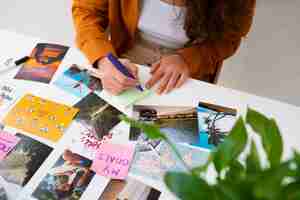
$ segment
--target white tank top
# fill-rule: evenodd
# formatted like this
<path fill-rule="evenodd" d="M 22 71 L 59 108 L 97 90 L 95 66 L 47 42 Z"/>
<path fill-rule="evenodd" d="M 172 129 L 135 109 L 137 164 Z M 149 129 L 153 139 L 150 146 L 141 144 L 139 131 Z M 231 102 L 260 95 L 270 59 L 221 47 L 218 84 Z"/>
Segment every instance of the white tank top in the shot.
<path fill-rule="evenodd" d="M 183 27 L 184 23 L 186 8 L 168 4 L 159 0 L 141 0 L 141 8 L 138 26 L 138 29 L 142 38 L 150 42 L 153 42 L 168 48 L 175 49 L 183 47 L 189 40 Z"/>

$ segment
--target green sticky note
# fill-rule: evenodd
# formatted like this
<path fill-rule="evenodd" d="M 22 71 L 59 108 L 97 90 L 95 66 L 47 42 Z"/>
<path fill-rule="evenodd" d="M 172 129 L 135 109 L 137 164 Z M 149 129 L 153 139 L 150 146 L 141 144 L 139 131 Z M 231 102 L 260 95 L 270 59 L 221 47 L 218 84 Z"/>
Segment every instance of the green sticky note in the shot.
<path fill-rule="evenodd" d="M 145 98 L 151 94 L 152 93 L 154 93 L 150 90 L 144 89 L 144 91 L 143 92 L 134 88 L 126 91 L 125 91 L 119 95 L 116 96 L 108 94 L 108 92 L 103 91 L 102 94 L 105 98 L 106 96 L 107 101 L 112 101 L 110 102 L 120 105 L 118 106 L 126 107 L 130 106 L 139 101 Z"/>

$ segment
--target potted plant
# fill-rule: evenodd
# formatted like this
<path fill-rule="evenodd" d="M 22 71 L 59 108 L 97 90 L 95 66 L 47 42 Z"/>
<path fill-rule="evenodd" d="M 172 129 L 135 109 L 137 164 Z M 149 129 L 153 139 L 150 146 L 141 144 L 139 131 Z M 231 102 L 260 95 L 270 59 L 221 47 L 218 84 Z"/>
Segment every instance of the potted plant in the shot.
<path fill-rule="evenodd" d="M 277 125 L 274 119 L 270 119 L 255 110 L 248 109 L 245 121 L 241 116 L 236 122 L 230 133 L 220 145 L 212 151 L 208 160 L 204 165 L 194 168 L 190 168 L 184 161 L 173 143 L 161 132 L 157 126 L 139 122 L 124 116 L 120 117 L 134 127 L 142 129 L 150 139 L 162 139 L 171 147 L 173 151 L 185 167 L 187 171 L 177 172 L 167 172 L 163 180 L 167 186 L 179 199 L 186 200 L 259 200 L 300 200 L 300 154 L 295 151 L 292 157 L 284 161 L 282 160 L 283 144 L 281 134 Z M 209 166 L 215 170 L 216 174 L 214 183 L 210 183 L 204 178 Z M 261 143 L 257 144 L 248 134 L 250 127 L 259 136 Z M 263 159 L 262 154 L 258 154 L 257 145 L 262 145 L 267 159 Z M 242 153 L 244 158 L 240 158 Z"/>

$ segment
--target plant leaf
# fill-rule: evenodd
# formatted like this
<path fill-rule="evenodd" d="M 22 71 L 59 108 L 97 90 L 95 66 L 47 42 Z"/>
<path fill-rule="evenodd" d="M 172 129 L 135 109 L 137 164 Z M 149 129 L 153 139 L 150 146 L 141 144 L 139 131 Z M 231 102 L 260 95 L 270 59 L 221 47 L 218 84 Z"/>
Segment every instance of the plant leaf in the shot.
<path fill-rule="evenodd" d="M 212 196 L 213 192 L 212 188 L 202 179 L 196 176 L 182 172 L 167 172 L 164 178 L 164 180 L 169 189 L 179 198 L 183 200 L 189 200 L 208 199 L 213 200 L 216 199 Z"/>
<path fill-rule="evenodd" d="M 300 181 L 296 182 L 294 182 L 290 183 L 284 187 L 282 193 L 280 197 L 280 199 L 293 200 L 299 200 L 300 198 Z"/>
<path fill-rule="evenodd" d="M 215 186 L 217 195 L 219 199 L 226 200 L 245 200 L 245 196 L 244 195 L 241 191 L 241 189 L 234 180 L 230 181 L 227 180 L 227 181 L 224 182 L 224 181 L 221 182 Z"/>
<path fill-rule="evenodd" d="M 234 182 L 236 182 L 236 183 L 244 178 L 245 174 L 245 170 L 246 171 L 244 167 L 238 160 L 233 160 L 235 161 L 232 161 L 227 172 L 226 173 L 226 180 Z"/>
<path fill-rule="evenodd" d="M 279 196 L 282 191 L 282 182 L 285 177 L 289 174 L 289 168 L 290 162 L 285 162 L 276 167 L 270 168 L 262 172 L 254 185 L 253 192 L 254 190 L 254 196 L 259 199 L 266 199 L 271 200 L 275 199 Z"/>
<path fill-rule="evenodd" d="M 283 148 L 283 144 L 281 135 L 278 127 L 276 123 L 273 119 L 270 120 L 262 114 L 256 111 L 249 108 L 247 114 L 246 118 L 246 122 L 250 125 L 255 132 L 261 136 L 264 149 L 266 153 L 271 166 L 274 166 L 279 165 L 281 160 Z"/>
<path fill-rule="evenodd" d="M 120 119 L 126 122 L 132 126 L 140 129 L 146 134 L 149 139 L 161 139 L 166 140 L 166 137 L 155 124 L 152 124 L 140 122 L 134 119 L 129 118 L 126 116 L 121 114 Z"/>
<path fill-rule="evenodd" d="M 246 159 L 246 163 L 247 173 L 249 174 L 253 174 L 257 173 L 261 171 L 261 165 L 256 145 L 254 141 L 251 142 L 251 147 L 250 152 Z"/>
<path fill-rule="evenodd" d="M 210 154 L 208 158 L 208 159 L 204 165 L 198 166 L 191 169 L 192 172 L 196 174 L 199 174 L 203 172 L 206 172 L 208 168 L 212 161 L 212 154 Z"/>
<path fill-rule="evenodd" d="M 269 122 L 269 127 L 267 132 L 268 134 L 267 136 L 270 141 L 271 145 L 271 149 L 268 155 L 271 166 L 276 166 L 280 164 L 281 159 L 283 151 L 283 143 L 281 134 L 277 125 L 274 119 L 271 119 Z"/>
<path fill-rule="evenodd" d="M 244 149 L 246 145 L 247 141 L 247 137 L 248 137 L 246 128 L 243 119 L 240 117 L 237 121 L 227 137 L 225 138 L 224 142 L 219 145 L 214 153 L 213 157 L 213 161 L 216 169 L 219 174 L 220 174 L 221 170 L 228 166 L 233 160 L 237 159 L 237 158 Z"/>
<path fill-rule="evenodd" d="M 294 164 L 295 162 L 297 168 L 296 170 L 295 177 L 300 183 L 300 153 L 299 153 L 296 151 L 294 151 Z"/>

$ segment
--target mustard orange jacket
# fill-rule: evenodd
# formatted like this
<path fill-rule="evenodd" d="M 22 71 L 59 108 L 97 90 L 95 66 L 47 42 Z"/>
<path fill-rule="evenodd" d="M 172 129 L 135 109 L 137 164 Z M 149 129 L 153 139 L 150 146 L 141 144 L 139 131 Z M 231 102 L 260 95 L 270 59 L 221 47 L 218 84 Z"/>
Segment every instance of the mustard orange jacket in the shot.
<path fill-rule="evenodd" d="M 133 45 L 137 28 L 139 13 L 139 0 L 73 0 L 72 12 L 76 33 L 76 41 L 77 45 L 87 57 L 91 63 L 93 63 L 100 58 L 104 56 L 109 52 L 119 55 L 125 51 Z M 230 30 L 225 30 L 223 39 L 214 41 L 208 39 L 203 42 L 186 48 L 178 49 L 177 53 L 181 54 L 189 66 L 193 78 L 203 77 L 203 73 L 212 74 L 216 73 L 217 68 L 221 65 L 223 60 L 233 55 L 239 46 L 242 37 L 246 36 L 249 31 L 253 18 L 256 0 L 244 0 L 247 5 L 243 15 L 239 21 L 242 22 L 240 28 L 234 31 Z M 109 28 L 110 36 L 111 38 L 108 37 L 107 28 Z"/>

